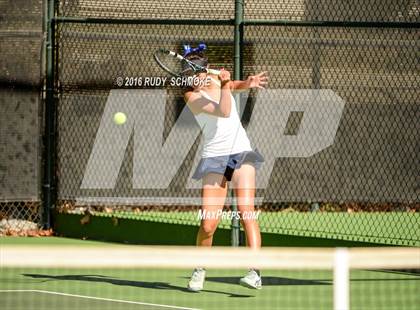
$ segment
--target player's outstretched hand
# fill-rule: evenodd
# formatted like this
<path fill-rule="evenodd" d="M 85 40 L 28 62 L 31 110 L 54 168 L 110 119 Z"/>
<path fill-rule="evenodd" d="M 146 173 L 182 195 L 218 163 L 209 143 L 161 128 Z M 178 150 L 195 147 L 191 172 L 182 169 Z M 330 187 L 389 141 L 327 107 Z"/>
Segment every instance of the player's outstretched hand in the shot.
<path fill-rule="evenodd" d="M 268 83 L 268 78 L 266 70 L 265 72 L 262 72 L 256 75 L 249 76 L 247 80 L 247 81 L 249 84 L 249 88 L 255 88 L 264 89 L 265 87 Z"/>

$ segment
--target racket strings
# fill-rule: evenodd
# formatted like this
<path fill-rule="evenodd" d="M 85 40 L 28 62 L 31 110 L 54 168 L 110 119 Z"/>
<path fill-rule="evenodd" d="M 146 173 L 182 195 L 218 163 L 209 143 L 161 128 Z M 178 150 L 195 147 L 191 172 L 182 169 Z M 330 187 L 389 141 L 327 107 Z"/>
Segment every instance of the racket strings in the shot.
<path fill-rule="evenodd" d="M 198 73 L 206 72 L 206 68 L 196 64 L 184 58 L 177 53 L 165 50 L 160 50 L 155 53 L 155 59 L 162 69 L 173 75 L 178 76 L 192 76 Z"/>

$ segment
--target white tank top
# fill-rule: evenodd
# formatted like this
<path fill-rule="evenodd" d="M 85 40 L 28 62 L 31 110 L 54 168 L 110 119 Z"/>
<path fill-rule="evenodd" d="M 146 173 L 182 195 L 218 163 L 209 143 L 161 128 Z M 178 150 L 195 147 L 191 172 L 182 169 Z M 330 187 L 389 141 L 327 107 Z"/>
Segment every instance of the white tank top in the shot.
<path fill-rule="evenodd" d="M 245 130 L 241 124 L 234 97 L 231 94 L 231 111 L 229 117 L 226 118 L 214 116 L 204 112 L 194 115 L 203 132 L 204 138 L 204 144 L 202 153 L 202 157 L 204 158 L 228 155 L 239 153 L 252 150 L 250 143 Z M 219 104 L 217 101 L 212 99 L 208 94 L 203 91 L 199 91 L 203 96 L 214 103 Z M 212 78 L 212 80 L 220 86 L 220 82 Z"/>

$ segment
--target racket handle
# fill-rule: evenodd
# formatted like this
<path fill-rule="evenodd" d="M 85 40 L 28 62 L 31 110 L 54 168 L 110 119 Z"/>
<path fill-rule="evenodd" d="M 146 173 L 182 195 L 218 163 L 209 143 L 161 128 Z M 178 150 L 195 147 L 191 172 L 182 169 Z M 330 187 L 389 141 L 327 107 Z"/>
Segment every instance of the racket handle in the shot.
<path fill-rule="evenodd" d="M 221 71 L 213 69 L 207 69 L 207 72 L 211 74 L 218 75 L 219 75 Z"/>

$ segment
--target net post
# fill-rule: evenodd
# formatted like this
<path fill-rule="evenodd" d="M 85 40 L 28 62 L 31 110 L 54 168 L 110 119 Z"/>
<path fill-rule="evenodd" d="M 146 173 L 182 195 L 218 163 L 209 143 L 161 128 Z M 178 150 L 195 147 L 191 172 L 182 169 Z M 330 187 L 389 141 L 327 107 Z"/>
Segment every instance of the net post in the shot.
<path fill-rule="evenodd" d="M 48 0 L 47 5 L 47 31 L 46 54 L 46 86 L 45 107 L 44 148 L 44 152 L 43 156 L 44 164 L 43 183 L 42 187 L 43 219 L 44 228 L 48 229 L 52 227 L 51 210 L 55 204 L 55 137 L 55 106 L 54 83 L 55 79 L 54 74 L 54 59 L 55 37 L 55 23 L 54 19 L 55 13 L 55 0 Z"/>
<path fill-rule="evenodd" d="M 334 310 L 349 310 L 349 256 L 348 249 L 344 248 L 336 248 L 334 255 L 334 277 L 333 281 L 334 289 Z"/>
<path fill-rule="evenodd" d="M 235 8 L 234 31 L 234 80 L 240 80 L 242 77 L 242 60 L 241 53 L 242 55 L 243 32 L 243 15 L 244 5 L 243 0 L 235 0 Z M 231 246 L 240 246 L 240 224 L 239 220 L 233 215 L 231 222 Z M 234 194 L 233 190 L 230 190 L 230 195 L 232 199 L 231 207 L 233 212 L 237 212 L 238 210 L 236 201 L 234 198 Z M 241 104 L 240 103 L 240 95 L 236 93 L 235 98 L 238 111 L 240 111 Z"/>

